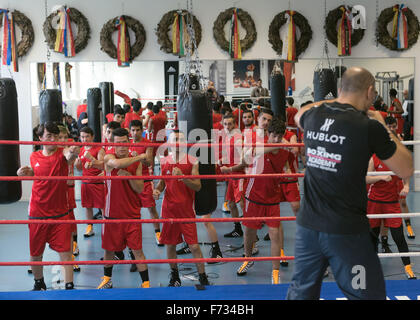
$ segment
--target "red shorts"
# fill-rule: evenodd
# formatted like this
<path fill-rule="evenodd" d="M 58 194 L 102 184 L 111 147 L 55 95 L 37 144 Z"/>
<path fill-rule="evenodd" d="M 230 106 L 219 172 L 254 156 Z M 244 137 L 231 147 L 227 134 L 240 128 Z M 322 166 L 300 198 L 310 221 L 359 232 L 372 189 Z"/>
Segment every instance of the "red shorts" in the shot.
<path fill-rule="evenodd" d="M 257 204 L 246 199 L 245 200 L 245 207 L 243 217 L 280 217 L 280 208 L 279 204 L 273 205 L 267 205 Z M 280 225 L 280 221 L 271 221 L 273 220 L 266 221 L 261 220 L 257 221 L 243 221 L 242 224 L 247 227 L 254 229 L 261 229 L 265 223 L 268 227 L 274 228 L 278 228 Z"/>
<path fill-rule="evenodd" d="M 69 209 L 73 209 L 77 207 L 75 200 L 75 187 L 74 185 L 70 186 L 68 184 L 68 188 L 67 193 Z"/>
<path fill-rule="evenodd" d="M 244 179 L 229 179 L 228 182 L 227 190 L 226 195 L 226 201 L 231 201 L 237 203 L 244 197 Z"/>
<path fill-rule="evenodd" d="M 170 245 L 176 245 L 184 241 L 188 244 L 197 244 L 198 242 L 197 232 L 197 228 L 195 223 L 163 223 L 161 232 L 160 237 L 160 243 Z"/>
<path fill-rule="evenodd" d="M 29 224 L 29 234 L 30 256 L 41 256 L 45 249 L 46 244 L 48 243 L 51 249 L 57 252 L 69 252 L 71 249 L 71 232 L 72 224 Z M 68 220 L 70 216 L 66 215 L 59 218 L 54 218 L 57 220 Z"/>
<path fill-rule="evenodd" d="M 102 224 L 102 249 L 109 251 L 123 251 L 127 246 L 133 250 L 138 250 L 142 249 L 142 224 L 138 223 L 112 223 L 108 224 Z M 139 219 L 132 219 L 135 221 Z"/>
<path fill-rule="evenodd" d="M 367 214 L 376 214 L 397 213 L 401 213 L 401 208 L 399 202 L 393 203 L 381 203 L 370 201 L 368 201 Z M 384 221 L 384 227 L 396 228 L 400 227 L 402 223 L 402 218 L 388 218 L 384 219 L 369 219 L 369 221 L 371 228 L 381 227 L 381 221 Z"/>
<path fill-rule="evenodd" d="M 102 183 L 86 183 L 82 182 L 81 189 L 81 201 L 82 207 L 87 208 L 94 208 L 103 209 L 105 206 L 105 185 Z"/>
<path fill-rule="evenodd" d="M 153 198 L 153 188 L 152 181 L 148 181 L 144 183 L 144 188 L 142 192 L 139 196 L 140 196 L 141 201 L 143 209 L 144 208 L 148 208 L 155 207 L 156 205 L 155 201 Z"/>
<path fill-rule="evenodd" d="M 281 202 L 300 202 L 301 199 L 300 195 L 299 186 L 300 185 L 296 182 L 292 183 L 284 183 L 280 184 L 282 192 Z"/>

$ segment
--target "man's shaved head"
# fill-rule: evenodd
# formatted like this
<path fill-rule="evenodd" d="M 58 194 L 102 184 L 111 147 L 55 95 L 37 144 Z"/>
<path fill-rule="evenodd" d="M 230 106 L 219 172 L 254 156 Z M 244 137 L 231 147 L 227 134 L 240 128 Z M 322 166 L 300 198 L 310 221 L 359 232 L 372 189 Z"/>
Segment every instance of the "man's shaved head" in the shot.
<path fill-rule="evenodd" d="M 367 90 L 371 86 L 375 87 L 375 79 L 371 73 L 367 70 L 363 68 L 359 67 L 352 67 L 347 69 L 343 75 L 341 82 L 341 93 L 359 93 Z"/>

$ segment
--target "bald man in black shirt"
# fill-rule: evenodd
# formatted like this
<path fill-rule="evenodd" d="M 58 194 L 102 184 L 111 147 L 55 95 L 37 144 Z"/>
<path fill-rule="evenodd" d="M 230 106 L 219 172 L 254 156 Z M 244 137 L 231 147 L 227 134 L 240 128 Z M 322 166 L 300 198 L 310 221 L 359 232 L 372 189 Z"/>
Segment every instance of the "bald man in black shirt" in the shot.
<path fill-rule="evenodd" d="M 329 264 L 339 287 L 348 299 L 386 299 L 384 278 L 379 259 L 375 251 L 366 214 L 367 202 L 365 178 L 370 157 L 375 153 L 383 162 L 401 178 L 408 178 L 414 173 L 411 153 L 392 135 L 390 135 L 380 114 L 369 109 L 375 97 L 375 79 L 366 69 L 353 67 L 347 70 L 343 76 L 338 99 L 315 103 L 304 107 L 295 115 L 295 121 L 304 132 L 304 139 L 307 163 L 304 181 L 304 195 L 301 208 L 297 216 L 294 271 L 292 280 L 286 299 L 319 299 L 323 275 Z"/>

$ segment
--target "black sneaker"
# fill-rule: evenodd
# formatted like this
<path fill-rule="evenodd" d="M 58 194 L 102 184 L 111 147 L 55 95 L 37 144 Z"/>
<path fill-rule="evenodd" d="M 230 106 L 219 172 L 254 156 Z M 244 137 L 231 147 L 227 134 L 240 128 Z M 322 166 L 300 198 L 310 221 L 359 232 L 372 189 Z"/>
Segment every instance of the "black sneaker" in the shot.
<path fill-rule="evenodd" d="M 33 291 L 46 291 L 47 289 L 46 285 L 43 279 L 39 280 L 35 280 L 34 286 L 32 290 Z"/>
<path fill-rule="evenodd" d="M 179 277 L 179 274 L 174 272 L 171 272 L 171 276 L 170 281 L 168 287 L 180 287 L 181 285 L 181 281 Z"/>
<path fill-rule="evenodd" d="M 390 249 L 388 244 L 383 243 L 382 246 L 382 252 L 385 253 L 392 253 L 392 250 Z"/>
<path fill-rule="evenodd" d="M 65 290 L 72 290 L 74 289 L 74 285 L 73 282 L 68 282 L 70 283 L 66 283 L 65 286 Z"/>
<path fill-rule="evenodd" d="M 205 285 L 210 285 L 210 284 L 207 277 L 206 273 L 202 273 L 204 274 L 199 274 L 199 280 L 200 284 L 204 286 Z"/>
<path fill-rule="evenodd" d="M 211 248 L 210 251 L 210 258 L 221 258 L 223 257 L 221 251 L 219 250 L 217 250 L 213 248 Z M 207 262 L 207 264 L 213 264 L 218 263 L 217 261 Z"/>
<path fill-rule="evenodd" d="M 224 235 L 224 237 L 229 238 L 238 238 L 243 236 L 243 231 L 240 229 L 236 230 L 235 228 L 233 231 Z"/>
<path fill-rule="evenodd" d="M 181 248 L 176 251 L 177 255 L 180 255 L 187 254 L 191 253 L 191 251 L 187 243 L 185 243 L 185 245 Z"/>

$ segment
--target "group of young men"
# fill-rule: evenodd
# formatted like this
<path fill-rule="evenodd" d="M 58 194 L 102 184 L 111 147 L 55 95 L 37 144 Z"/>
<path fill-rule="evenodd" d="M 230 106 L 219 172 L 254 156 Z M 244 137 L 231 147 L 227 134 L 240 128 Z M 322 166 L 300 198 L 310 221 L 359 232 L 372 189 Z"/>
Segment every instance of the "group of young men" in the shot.
<path fill-rule="evenodd" d="M 188 154 L 187 148 L 178 145 L 186 142 L 186 135 L 177 129 L 171 130 L 167 142 L 171 144 L 163 154 L 154 146 L 147 147 L 148 142 L 165 141 L 166 133 L 163 116 L 159 116 L 161 106 L 148 106 L 152 111 L 146 117 L 132 118 L 126 127 L 124 114 L 117 109 L 111 121 L 104 125 L 102 141 L 129 145 L 99 147 L 86 145 L 81 148 L 74 146 L 43 145 L 43 149 L 32 153 L 29 166 L 20 167 L 18 176 L 63 176 L 72 175 L 74 165 L 87 179 L 82 180 L 81 203 L 86 212 L 86 219 L 93 219 L 93 208 L 103 210 L 103 219 L 131 219 L 131 223 L 107 223 L 102 225 L 102 245 L 105 261 L 113 260 L 128 246 L 132 260 L 146 260 L 142 247 L 141 208 L 148 208 L 151 218 L 160 219 L 155 202 L 163 195 L 160 215 L 162 219 L 196 218 L 194 209 L 195 193 L 201 189 L 201 179 L 184 179 L 183 175 L 199 175 L 198 159 Z M 263 106 L 256 110 L 232 104 L 233 108 L 225 108 L 222 114 L 215 112 L 212 126 L 217 129 L 214 137 L 221 145 L 216 151 L 216 172 L 225 175 L 226 187 L 225 200 L 232 217 L 240 217 L 238 204 L 245 218 L 262 218 L 234 224 L 234 229 L 224 237 L 244 237 L 244 257 L 251 257 L 256 250 L 257 231 L 265 225 L 269 228 L 265 240 L 271 240 L 271 257 L 284 257 L 282 222 L 263 218 L 280 216 L 280 202 L 289 202 L 295 215 L 299 212 L 300 196 L 298 178 L 229 178 L 230 174 L 248 173 L 252 174 L 297 173 L 297 158 L 301 148 L 283 146 L 297 141 L 296 130 L 286 130 L 286 123 L 274 115 L 271 109 Z M 74 219 L 74 181 L 69 180 L 47 181 L 34 180 L 29 209 L 29 219 Z M 59 253 L 62 261 L 72 261 L 78 250 L 75 224 L 29 224 L 31 261 L 41 261 L 46 244 Z M 154 223 L 156 241 L 159 246 L 165 245 L 168 259 L 177 259 L 177 244 L 185 242 L 194 258 L 203 258 L 198 241 L 196 223 Z M 60 128 L 55 122 L 39 125 L 38 136 L 42 142 L 59 141 Z M 132 265 L 131 271 L 139 271 L 142 289 L 150 287 L 150 283 L 147 264 Z M 33 265 L 34 290 L 46 290 L 42 267 Z M 104 264 L 104 276 L 97 289 L 112 288 L 112 264 Z M 213 259 L 222 256 L 214 226 L 207 224 L 207 230 L 215 249 Z M 73 270 L 80 270 L 77 266 L 65 265 L 65 289 L 73 289 Z M 160 160 L 160 173 L 164 176 L 179 176 L 179 179 L 163 179 L 153 183 L 155 156 Z M 169 286 L 181 286 L 181 281 L 176 263 L 170 263 L 171 275 Z M 279 266 L 288 263 L 275 259 L 272 263 L 272 284 L 279 284 Z M 87 144 L 93 141 L 94 133 L 88 126 L 80 130 L 80 141 Z M 197 263 L 200 284 L 209 285 L 204 263 Z M 245 260 L 236 271 L 238 276 L 244 276 L 255 263 Z M 144 179 L 100 179 L 101 176 L 111 177 L 122 176 L 142 176 Z M 390 229 L 395 241 L 401 234 L 401 226 L 391 225 L 399 230 Z M 92 226 L 88 225 L 84 237 L 95 235 Z M 133 112 L 141 111 L 141 103 L 133 102 Z M 264 147 L 265 143 L 284 145 L 274 147 Z M 389 177 L 372 181 L 373 186 Z M 145 124 L 150 139 L 144 137 Z M 406 249 L 397 242 L 400 251 Z"/>

